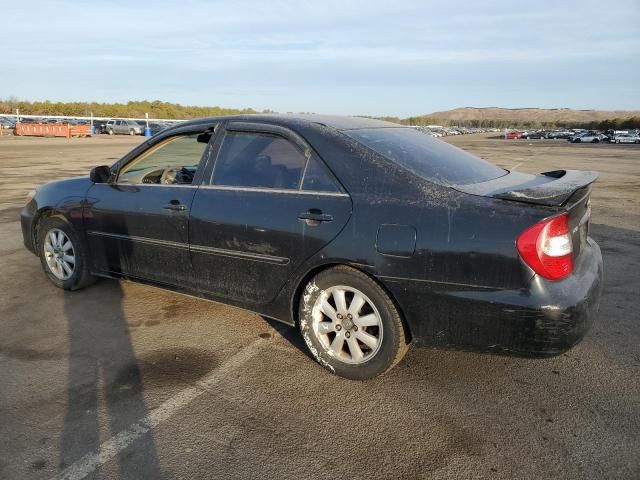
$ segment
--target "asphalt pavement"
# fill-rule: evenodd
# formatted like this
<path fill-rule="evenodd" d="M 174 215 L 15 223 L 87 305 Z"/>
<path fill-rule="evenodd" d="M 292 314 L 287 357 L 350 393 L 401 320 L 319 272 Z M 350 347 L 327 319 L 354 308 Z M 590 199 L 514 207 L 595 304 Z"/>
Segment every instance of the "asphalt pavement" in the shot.
<path fill-rule="evenodd" d="M 38 259 L 23 248 L 17 213 L 29 186 L 51 178 L 77 173 L 122 155 L 140 139 L 0 139 L 0 291 L 0 479 L 105 478 L 159 479 L 216 478 L 333 479 L 337 478 L 640 479 L 640 150 L 631 146 L 578 146 L 542 141 L 513 143 L 473 135 L 448 140 L 507 167 L 531 172 L 558 168 L 597 169 L 603 172 L 595 190 L 592 234 L 602 248 L 605 265 L 605 286 L 598 320 L 586 340 L 565 354 L 544 360 L 412 348 L 403 361 L 389 373 L 372 381 L 354 382 L 332 376 L 309 357 L 295 329 L 280 325 L 247 311 L 128 282 L 104 280 L 85 290 L 67 293 L 52 286 L 42 273 Z"/>

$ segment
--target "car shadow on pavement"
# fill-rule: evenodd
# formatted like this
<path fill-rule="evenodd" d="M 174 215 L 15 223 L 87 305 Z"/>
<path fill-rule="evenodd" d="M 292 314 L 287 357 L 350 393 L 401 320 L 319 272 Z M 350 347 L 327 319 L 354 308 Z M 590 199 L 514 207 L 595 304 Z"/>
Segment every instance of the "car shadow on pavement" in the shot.
<path fill-rule="evenodd" d="M 281 322 L 262 316 L 262 319 L 281 335 L 290 345 L 297 349 L 311 359 L 315 361 L 315 359 L 309 351 L 298 329 L 298 328 L 290 326 Z"/>
<path fill-rule="evenodd" d="M 67 406 L 61 445 L 60 469 L 63 470 L 87 454 L 97 453 L 102 442 L 128 428 L 147 414 L 143 393 L 143 384 L 135 353 L 132 346 L 125 314 L 123 308 L 123 292 L 120 282 L 103 281 L 98 285 L 76 293 L 64 291 L 64 311 L 68 324 L 69 353 Z M 154 440 L 150 432 L 136 441 L 135 445 L 120 452 L 116 458 L 120 478 L 161 478 L 161 472 Z"/>

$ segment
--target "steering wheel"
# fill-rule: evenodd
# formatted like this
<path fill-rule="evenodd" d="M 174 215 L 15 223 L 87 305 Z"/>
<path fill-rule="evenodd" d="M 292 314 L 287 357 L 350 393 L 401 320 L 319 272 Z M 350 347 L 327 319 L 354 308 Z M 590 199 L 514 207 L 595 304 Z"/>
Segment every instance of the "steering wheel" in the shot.
<path fill-rule="evenodd" d="M 164 169 L 164 170 L 160 178 L 160 184 L 171 185 L 176 183 L 179 169 L 174 167 L 168 167 Z"/>

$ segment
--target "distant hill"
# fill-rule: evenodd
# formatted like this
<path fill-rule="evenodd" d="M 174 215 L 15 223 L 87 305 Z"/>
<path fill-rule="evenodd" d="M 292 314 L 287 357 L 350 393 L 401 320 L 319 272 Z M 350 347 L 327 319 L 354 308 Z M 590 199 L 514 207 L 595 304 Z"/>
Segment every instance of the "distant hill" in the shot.
<path fill-rule="evenodd" d="M 640 111 L 575 110 L 563 108 L 556 109 L 522 108 L 513 109 L 494 107 L 481 108 L 477 107 L 464 107 L 401 119 L 397 117 L 375 117 L 394 122 L 412 125 L 425 125 L 434 124 L 448 126 L 485 127 L 519 127 L 530 128 L 569 127 L 596 128 L 605 130 L 611 128 L 640 128 Z M 89 116 L 91 112 L 95 116 L 112 118 L 127 117 L 142 118 L 147 112 L 150 118 L 187 119 L 199 117 L 225 115 L 244 113 L 258 113 L 253 108 L 227 108 L 215 106 L 188 106 L 159 101 L 130 101 L 126 103 L 69 102 L 33 101 L 25 101 L 12 97 L 5 99 L 0 98 L 0 114 L 14 114 L 18 108 L 23 115 L 44 115 Z M 262 113 L 271 113 L 271 110 L 263 110 Z"/>
<path fill-rule="evenodd" d="M 464 107 L 445 111 L 435 112 L 424 115 L 402 119 L 401 123 L 416 124 L 435 124 L 473 126 L 492 126 L 496 127 L 519 126 L 575 126 L 590 125 L 595 126 L 607 121 L 613 122 L 616 118 L 618 123 L 622 123 L 626 120 L 635 123 L 640 122 L 640 111 L 630 111 L 618 110 L 614 111 L 596 110 L 576 110 L 565 108 L 552 109 L 530 108 L 514 108 L 516 109 L 493 107 L 482 108 L 476 107 Z"/>

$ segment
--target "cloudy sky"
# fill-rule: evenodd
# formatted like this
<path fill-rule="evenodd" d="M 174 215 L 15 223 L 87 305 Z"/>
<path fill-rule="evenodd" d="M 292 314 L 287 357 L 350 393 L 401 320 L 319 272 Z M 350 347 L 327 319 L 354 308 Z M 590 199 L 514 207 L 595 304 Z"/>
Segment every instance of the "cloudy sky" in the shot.
<path fill-rule="evenodd" d="M 495 1 L 384 1 L 370 0 L 272 1 L 264 0 L 214 1 L 198 0 L 18 1 L 0 0 L 0 20 L 3 42 L 0 55 L 0 97 L 16 96 L 22 99 L 120 101 L 152 99 L 188 104 L 327 113 L 408 116 L 463 106 L 556 107 L 612 109 L 640 109 L 640 0 L 503 2 Z"/>

